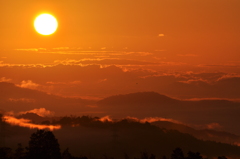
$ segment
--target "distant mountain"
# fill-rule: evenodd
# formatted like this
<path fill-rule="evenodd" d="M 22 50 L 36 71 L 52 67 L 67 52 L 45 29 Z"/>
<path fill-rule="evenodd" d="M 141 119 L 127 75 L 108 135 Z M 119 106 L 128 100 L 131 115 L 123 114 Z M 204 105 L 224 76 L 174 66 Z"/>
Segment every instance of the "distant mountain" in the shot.
<path fill-rule="evenodd" d="M 224 100 L 211 100 L 189 101 L 183 101 L 171 98 L 164 95 L 159 94 L 155 92 L 139 92 L 129 94 L 112 96 L 99 101 L 98 103 L 99 107 L 105 111 L 107 115 L 108 113 L 114 117 L 119 118 L 126 116 L 126 115 L 140 118 L 151 117 L 160 117 L 174 119 L 184 123 L 195 125 L 207 125 L 213 123 L 219 124 L 219 127 L 215 127 L 218 129 L 223 131 L 217 131 L 209 129 L 200 130 L 196 130 L 192 128 L 187 126 L 166 121 L 161 121 L 152 123 L 157 126 L 171 130 L 177 130 L 183 133 L 187 133 L 199 139 L 216 141 L 221 142 L 232 144 L 240 143 L 240 136 L 232 134 L 240 132 L 240 130 L 235 127 L 230 127 L 228 123 L 233 123 L 237 124 L 236 119 L 240 120 L 239 116 L 236 112 L 240 113 L 240 103 Z M 228 131 L 233 132 L 228 134 Z"/>
<path fill-rule="evenodd" d="M 159 112 L 163 110 L 167 111 L 171 111 L 174 109 L 176 109 L 175 105 L 179 105 L 179 101 L 175 99 L 170 98 L 164 95 L 159 94 L 155 92 L 136 92 L 138 93 L 133 93 L 129 94 L 112 96 L 108 97 L 97 102 L 97 105 L 103 110 L 110 113 L 112 115 L 114 115 L 119 114 L 121 117 L 121 114 L 126 114 L 131 116 L 132 115 L 144 113 L 146 115 L 154 115 L 151 113 L 155 112 Z"/>
<path fill-rule="evenodd" d="M 240 135 L 240 128 L 236 126 L 238 121 L 240 120 L 240 103 L 224 100 L 213 100 L 191 101 L 184 101 L 171 98 L 155 92 L 140 92 L 121 95 L 111 96 L 98 101 L 86 100 L 78 98 L 66 98 L 34 90 L 19 87 L 11 83 L 0 82 L 0 110 L 3 112 L 12 111 L 17 112 L 28 111 L 33 109 L 46 108 L 47 110 L 54 111 L 57 116 L 62 116 L 71 114 L 74 115 L 83 115 L 102 116 L 109 115 L 113 118 L 123 118 L 128 116 L 140 118 L 153 117 L 157 117 L 168 118 L 192 125 L 208 125 L 216 122 L 215 126 L 219 126 L 218 129 Z"/>
<path fill-rule="evenodd" d="M 173 119 L 178 120 L 184 123 L 200 125 L 207 125 L 212 123 L 216 123 L 222 130 L 238 134 L 240 135 L 240 128 L 236 127 L 237 123 L 240 119 L 240 103 L 231 101 L 223 100 L 211 100 L 189 101 L 178 100 L 153 92 L 140 92 L 134 93 L 114 96 L 108 97 L 97 102 L 98 108 L 99 110 L 103 111 L 105 115 L 110 115 L 114 118 L 123 118 L 127 116 L 131 116 L 139 118 L 154 117 L 158 117 L 169 118 Z"/>
<path fill-rule="evenodd" d="M 218 131 L 209 129 L 205 129 L 197 130 L 188 126 L 182 124 L 178 124 L 166 121 L 158 121 L 156 122 L 150 123 L 161 128 L 164 128 L 168 130 L 176 130 L 180 132 L 189 134 L 199 139 L 206 140 L 214 141 L 219 142 L 231 144 L 240 144 L 240 136 L 227 132 L 222 131 Z"/>
<path fill-rule="evenodd" d="M 27 111 L 32 109 L 41 108 L 45 108 L 52 111 L 63 114 L 80 111 L 87 111 L 90 109 L 85 105 L 90 105 L 96 101 L 94 101 L 86 100 L 78 98 L 66 98 L 54 95 L 49 94 L 35 90 L 24 88 L 19 87 L 11 83 L 4 82 L 0 82 L 0 109 L 6 111 L 16 111 L 14 112 Z"/>
<path fill-rule="evenodd" d="M 134 105 L 138 105 L 140 106 L 144 104 L 150 104 L 154 105 L 163 104 L 170 104 L 179 102 L 180 101 L 171 98 L 164 95 L 159 94 L 155 92 L 139 92 L 135 93 L 132 93 L 128 94 L 111 96 L 99 101 L 98 103 L 101 105 L 122 105 L 128 103 L 126 104 Z"/>
<path fill-rule="evenodd" d="M 144 110 L 145 112 L 149 112 L 149 111 L 162 113 L 172 111 L 170 112 L 174 113 L 177 111 L 184 112 L 186 111 L 191 112 L 202 112 L 207 110 L 209 112 L 208 113 L 213 110 L 216 111 L 221 110 L 228 111 L 228 109 L 240 110 L 240 103 L 224 100 L 211 100 L 189 101 L 185 101 L 174 99 L 158 93 L 154 92 L 136 92 L 138 93 L 133 93 L 122 95 L 117 95 L 108 97 L 101 100 L 97 102 L 98 106 L 105 110 L 114 111 L 122 110 L 129 111 L 136 111 L 140 112 L 140 110 Z"/>

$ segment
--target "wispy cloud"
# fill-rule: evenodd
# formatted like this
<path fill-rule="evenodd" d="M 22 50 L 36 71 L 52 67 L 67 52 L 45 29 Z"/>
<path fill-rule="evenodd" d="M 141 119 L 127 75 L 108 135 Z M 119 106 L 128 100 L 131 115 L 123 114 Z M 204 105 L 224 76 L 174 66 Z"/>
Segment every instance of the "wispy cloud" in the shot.
<path fill-rule="evenodd" d="M 151 123 L 159 121 L 166 121 L 178 124 L 186 125 L 188 125 L 180 121 L 168 118 L 156 117 L 148 117 L 141 119 L 134 117 L 129 116 L 125 118 L 122 118 L 125 119 L 132 120 L 134 121 L 143 123 L 147 122 Z M 115 120 L 114 120 L 113 120 L 109 115 L 105 116 L 97 120 L 104 122 L 107 121 L 112 122 L 121 120 L 121 119 Z"/>
<path fill-rule="evenodd" d="M 149 122 L 150 123 L 160 121 L 166 121 L 178 124 L 182 124 L 185 125 L 185 124 L 179 121 L 172 119 L 168 118 L 156 117 L 147 117 L 149 118 L 140 119 L 140 122 L 144 122 L 142 123 Z"/>
<path fill-rule="evenodd" d="M 215 129 L 213 130 L 221 129 L 223 127 L 218 123 L 209 123 L 211 124 L 207 124 L 206 127 L 209 129 Z"/>
<path fill-rule="evenodd" d="M 49 81 L 47 82 L 46 83 L 46 84 L 57 85 L 75 85 L 83 83 L 80 81 L 76 81 L 64 82 L 55 82 Z"/>
<path fill-rule="evenodd" d="M 23 88 L 35 89 L 40 85 L 33 82 L 30 80 L 25 80 L 27 81 L 23 80 L 20 85 L 16 85 Z"/>
<path fill-rule="evenodd" d="M 126 66 L 124 65 L 131 66 L 136 66 L 144 65 L 142 66 L 151 65 L 155 65 L 159 63 L 145 61 L 141 60 L 129 60 L 117 58 L 111 58 L 101 57 L 103 58 L 97 57 L 99 58 L 86 58 L 79 60 L 70 59 L 62 60 L 56 60 L 53 62 L 57 64 L 70 65 L 78 65 L 82 66 L 93 65 L 103 65 L 103 66 L 107 65 L 108 66 L 113 65 L 117 65 Z"/>
<path fill-rule="evenodd" d="M 29 103 L 33 103 L 36 101 L 34 99 L 24 98 L 9 98 L 8 101 L 13 102 L 24 102 Z"/>
<path fill-rule="evenodd" d="M 27 48 L 23 49 L 14 49 L 17 51 L 38 51 L 40 49 L 34 48 Z"/>
<path fill-rule="evenodd" d="M 19 114 L 34 113 L 42 117 L 52 116 L 56 113 L 55 112 L 48 110 L 44 108 L 38 108 L 40 109 L 35 109 L 27 111 L 21 112 Z"/>
<path fill-rule="evenodd" d="M 4 77 L 2 77 L 1 79 L 0 77 L 0 82 L 10 82 L 12 79 Z"/>
<path fill-rule="evenodd" d="M 177 54 L 177 56 L 181 56 L 190 57 L 196 57 L 200 55 L 195 54 Z"/>
<path fill-rule="evenodd" d="M 30 52 L 28 51 L 33 52 L 42 51 L 46 51 L 49 49 L 43 48 L 18 48 L 13 50 L 18 51 L 25 51 Z"/>
<path fill-rule="evenodd" d="M 240 74 L 234 73 L 227 73 L 229 74 L 224 74 L 224 75 L 217 79 L 217 81 L 219 81 L 227 79 L 236 78 L 240 78 Z"/>
<path fill-rule="evenodd" d="M 110 116 L 105 116 L 99 119 L 98 120 L 102 122 L 106 122 L 106 121 L 110 122 L 114 122 L 113 121 L 112 117 L 111 119 Z"/>
<path fill-rule="evenodd" d="M 58 48 L 53 48 L 53 50 L 69 50 L 71 48 L 67 47 L 56 47 Z"/>
<path fill-rule="evenodd" d="M 55 130 L 59 129 L 62 127 L 59 125 L 45 125 L 35 124 L 31 123 L 31 120 L 20 118 L 22 119 L 18 119 L 12 116 L 9 116 L 5 115 L 4 117 L 3 115 L 3 120 L 8 123 L 12 125 L 18 125 L 16 126 L 26 127 L 32 129 L 48 129 L 52 131 Z"/>
<path fill-rule="evenodd" d="M 134 117 L 127 117 L 127 119 L 129 119 L 137 121 L 143 123 L 147 122 L 151 123 L 159 121 L 166 121 L 178 124 L 186 125 L 188 125 L 184 123 L 177 120 L 172 119 L 168 118 L 156 117 L 147 117 L 143 119 L 141 119 Z"/>
<path fill-rule="evenodd" d="M 159 37 L 163 37 L 166 36 L 162 33 L 158 34 Z"/>
<path fill-rule="evenodd" d="M 200 78 L 201 79 L 191 79 L 184 81 L 178 81 L 180 82 L 190 84 L 198 84 L 202 82 L 204 83 L 208 83 L 208 81 L 206 80 L 204 80 Z"/>

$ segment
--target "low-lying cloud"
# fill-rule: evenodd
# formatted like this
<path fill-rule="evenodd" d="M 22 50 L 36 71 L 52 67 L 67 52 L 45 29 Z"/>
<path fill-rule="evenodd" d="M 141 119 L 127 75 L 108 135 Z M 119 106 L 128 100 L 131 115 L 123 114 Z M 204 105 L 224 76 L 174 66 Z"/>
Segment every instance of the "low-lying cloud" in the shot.
<path fill-rule="evenodd" d="M 48 129 L 52 131 L 55 130 L 59 129 L 62 127 L 59 125 L 45 125 L 35 124 L 31 123 L 31 120 L 20 118 L 22 119 L 18 119 L 12 116 L 5 115 L 4 117 L 3 115 L 3 120 L 8 123 L 12 125 L 15 125 L 28 128 L 33 129 Z"/>
<path fill-rule="evenodd" d="M 55 112 L 48 110 L 44 108 L 38 108 L 40 109 L 35 109 L 23 112 L 18 113 L 20 114 L 33 113 L 34 113 L 42 117 L 47 117 L 52 116 L 56 113 Z"/>
<path fill-rule="evenodd" d="M 36 89 L 39 85 L 40 84 L 35 83 L 30 80 L 25 80 L 27 81 L 23 80 L 19 86 L 18 84 L 19 87 L 32 89 Z"/>

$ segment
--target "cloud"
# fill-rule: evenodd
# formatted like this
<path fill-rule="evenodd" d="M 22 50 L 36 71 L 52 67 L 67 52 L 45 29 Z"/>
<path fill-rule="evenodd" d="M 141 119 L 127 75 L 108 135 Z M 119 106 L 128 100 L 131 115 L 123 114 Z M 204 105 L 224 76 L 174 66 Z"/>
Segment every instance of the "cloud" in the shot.
<path fill-rule="evenodd" d="M 110 118 L 110 116 L 105 116 L 99 119 L 98 120 L 102 122 L 107 122 L 105 121 L 112 122 L 113 122 L 113 119 Z"/>
<path fill-rule="evenodd" d="M 95 65 L 109 66 L 114 65 L 123 66 L 127 65 L 128 67 L 132 65 L 133 66 L 138 66 L 145 65 L 143 66 L 150 65 L 155 65 L 159 63 L 145 61 L 141 60 L 134 60 L 115 58 L 111 58 L 101 57 L 103 58 L 98 57 L 100 58 L 95 58 L 89 59 L 91 58 L 86 58 L 79 60 L 70 59 L 62 60 L 57 60 L 53 62 L 57 64 L 70 65 L 78 65 L 80 66 Z"/>
<path fill-rule="evenodd" d="M 149 117 L 141 119 L 134 117 L 129 116 L 125 118 L 122 118 L 125 119 L 130 120 L 143 123 L 147 122 L 151 123 L 159 121 L 166 121 L 178 124 L 188 125 L 186 124 L 185 124 L 182 122 L 172 119 L 168 118 L 156 117 Z M 110 122 L 114 122 L 114 120 L 111 118 L 110 117 L 108 114 L 107 116 L 105 116 L 99 119 L 98 120 L 102 122 L 108 121 Z M 115 120 L 117 123 L 117 121 L 121 121 L 122 119 L 117 119 L 119 120 Z"/>
<path fill-rule="evenodd" d="M 34 113 L 42 117 L 51 116 L 52 116 L 56 113 L 54 112 L 53 112 L 44 108 L 38 108 L 40 109 L 35 109 L 23 112 L 18 113 L 20 114 L 33 113 Z"/>
<path fill-rule="evenodd" d="M 147 122 L 151 123 L 161 121 L 165 121 L 173 123 L 182 125 L 187 126 L 198 129 L 207 129 L 218 130 L 222 130 L 223 126 L 222 127 L 219 123 L 213 122 L 215 123 L 204 124 L 200 125 L 194 124 L 185 123 L 178 120 L 173 119 L 169 118 L 155 117 L 148 117 L 141 119 L 134 117 L 126 117 L 126 119 L 128 119 L 139 122 L 143 123 Z"/>
<path fill-rule="evenodd" d="M 218 130 L 222 128 L 222 126 L 218 123 L 211 123 L 206 125 L 207 129 L 211 129 Z"/>
<path fill-rule="evenodd" d="M 17 51 L 38 51 L 38 49 L 36 48 L 28 48 L 24 49 L 14 49 Z"/>
<path fill-rule="evenodd" d="M 8 98 L 8 101 L 13 102 L 20 102 L 33 103 L 35 102 L 35 99 L 23 98 Z"/>
<path fill-rule="evenodd" d="M 181 67 L 185 64 L 170 62 L 150 62 L 142 60 L 127 60 L 118 58 L 114 59 L 90 58 L 83 58 L 78 60 L 72 59 L 59 60 L 60 65 L 56 63 L 51 66 L 8 66 L 0 67 L 0 73 L 2 76 L 1 80 L 12 82 L 23 88 L 28 88 L 64 96 L 73 96 L 77 97 L 86 96 L 100 97 L 100 98 L 112 95 L 130 93 L 130 92 L 153 91 L 163 94 L 182 99 L 201 98 L 227 98 L 235 99 L 239 98 L 239 74 L 235 73 L 230 74 L 222 72 L 197 72 L 192 70 L 182 71 L 177 71 L 170 69 L 168 71 L 164 71 L 165 68 Z"/>
<path fill-rule="evenodd" d="M 69 50 L 71 48 L 67 47 L 59 47 L 55 48 L 51 48 L 54 50 Z"/>
<path fill-rule="evenodd" d="M 227 80 L 233 78 L 240 78 L 240 74 L 232 73 L 228 73 L 230 74 L 223 74 L 219 79 L 218 77 L 217 81 Z"/>
<path fill-rule="evenodd" d="M 50 81 L 46 82 L 47 84 L 56 85 L 77 85 L 83 83 L 81 81 L 77 81 L 63 82 L 55 82 Z"/>
<path fill-rule="evenodd" d="M 10 82 L 12 79 L 4 77 L 2 77 L 1 79 L 0 77 L 0 82 Z"/>
<path fill-rule="evenodd" d="M 180 124 L 187 125 L 179 121 L 173 119 L 158 117 L 147 117 L 149 118 L 140 119 L 140 122 L 144 122 L 142 123 L 149 122 L 150 123 L 160 121 L 166 121 L 178 124 Z"/>
<path fill-rule="evenodd" d="M 32 122 L 30 120 L 21 118 L 22 119 L 18 119 L 12 116 L 9 116 L 5 115 L 4 117 L 3 115 L 3 120 L 8 123 L 12 125 L 18 125 L 16 126 L 26 127 L 32 129 L 48 129 L 52 131 L 55 130 L 59 129 L 62 127 L 59 125 L 43 125 L 30 123 Z"/>
<path fill-rule="evenodd" d="M 127 117 L 127 119 L 133 120 L 143 123 L 147 122 L 151 123 L 159 121 L 166 121 L 178 124 L 186 125 L 188 124 L 184 124 L 184 123 L 177 120 L 172 119 L 168 118 L 156 117 L 148 117 L 141 119 L 134 117 Z"/>
<path fill-rule="evenodd" d="M 199 55 L 193 54 L 177 54 L 177 56 L 181 56 L 190 57 L 197 57 Z"/>
<path fill-rule="evenodd" d="M 32 80 L 26 80 L 28 81 L 23 80 L 20 85 L 16 85 L 23 88 L 35 89 L 40 85 L 38 84 L 37 84 L 31 81 Z"/>
<path fill-rule="evenodd" d="M 193 84 L 198 85 L 202 83 L 208 83 L 208 81 L 207 80 L 199 79 L 188 79 L 190 80 L 180 81 L 179 82 L 190 84 Z"/>

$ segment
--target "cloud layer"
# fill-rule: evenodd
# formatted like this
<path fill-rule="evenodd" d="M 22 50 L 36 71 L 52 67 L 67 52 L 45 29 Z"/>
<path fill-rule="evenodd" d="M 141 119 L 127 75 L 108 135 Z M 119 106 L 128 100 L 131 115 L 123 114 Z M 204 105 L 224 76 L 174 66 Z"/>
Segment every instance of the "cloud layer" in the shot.
<path fill-rule="evenodd" d="M 165 72 L 152 69 L 147 69 L 148 65 L 147 64 L 142 66 L 140 64 L 125 67 L 126 64 L 122 65 L 107 65 L 104 67 L 98 64 L 91 64 L 84 66 L 79 65 L 78 62 L 69 64 L 41 67 L 23 66 L 5 66 L 0 68 L 1 77 L 2 81 L 6 81 L 14 83 L 18 86 L 24 88 L 28 88 L 38 90 L 49 93 L 65 96 L 79 97 L 87 96 L 95 98 L 104 97 L 117 94 L 123 94 L 132 92 L 147 91 L 153 91 L 168 95 L 173 97 L 182 99 L 201 98 L 220 98 L 239 99 L 239 89 L 240 77 L 238 73 L 218 72 L 204 72 L 182 71 Z M 159 64 L 158 68 L 163 67 Z"/>

